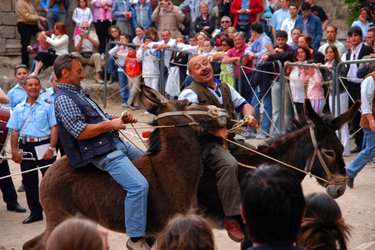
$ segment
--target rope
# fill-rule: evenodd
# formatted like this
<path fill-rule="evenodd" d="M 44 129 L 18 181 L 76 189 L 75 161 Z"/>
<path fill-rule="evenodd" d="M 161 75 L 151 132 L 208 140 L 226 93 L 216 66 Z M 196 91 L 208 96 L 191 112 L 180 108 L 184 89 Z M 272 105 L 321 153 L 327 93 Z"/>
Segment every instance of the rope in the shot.
<path fill-rule="evenodd" d="M 288 167 L 292 169 L 305 174 L 305 175 L 309 175 L 315 177 L 315 178 L 325 182 L 328 183 L 330 182 L 320 177 L 315 175 L 310 172 L 305 171 L 298 168 L 287 163 L 283 162 L 279 160 L 264 154 L 258 151 L 245 146 L 238 143 L 229 139 L 224 139 L 227 141 L 233 144 L 253 152 L 278 163 Z"/>
<path fill-rule="evenodd" d="M 52 164 L 48 165 L 46 165 L 41 167 L 37 167 L 33 169 L 27 170 L 12 174 L 6 176 L 0 177 L 0 180 L 8 178 L 13 176 L 20 175 L 26 173 L 27 173 L 38 170 L 46 168 L 52 166 Z"/>

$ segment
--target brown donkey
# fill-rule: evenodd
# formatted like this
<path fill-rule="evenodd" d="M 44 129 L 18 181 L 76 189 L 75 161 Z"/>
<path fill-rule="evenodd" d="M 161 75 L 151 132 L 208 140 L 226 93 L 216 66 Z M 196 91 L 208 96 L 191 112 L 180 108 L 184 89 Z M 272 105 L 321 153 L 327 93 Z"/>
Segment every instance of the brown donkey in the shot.
<path fill-rule="evenodd" d="M 150 141 L 150 149 L 146 155 L 132 161 L 149 182 L 149 189 L 147 223 L 147 235 L 154 235 L 165 226 L 169 218 L 177 213 L 182 213 L 198 206 L 196 197 L 198 185 L 203 169 L 201 162 L 201 150 L 197 140 L 198 136 L 214 128 L 226 126 L 229 116 L 222 110 L 212 106 L 190 105 L 185 101 L 169 101 L 152 89 L 141 85 L 141 101 L 149 112 L 157 115 L 156 125 L 164 126 L 175 125 L 176 127 L 157 129 L 152 133 Z M 44 232 L 24 244 L 23 249 L 45 249 L 46 240 L 54 227 L 69 217 L 77 215 L 86 217 L 109 229 L 120 232 L 125 233 L 123 207 L 125 192 L 108 174 L 91 167 L 81 170 L 74 169 L 69 166 L 67 158 L 63 157 L 54 163 L 42 180 L 40 188 L 40 198 L 46 217 L 46 227 Z"/>

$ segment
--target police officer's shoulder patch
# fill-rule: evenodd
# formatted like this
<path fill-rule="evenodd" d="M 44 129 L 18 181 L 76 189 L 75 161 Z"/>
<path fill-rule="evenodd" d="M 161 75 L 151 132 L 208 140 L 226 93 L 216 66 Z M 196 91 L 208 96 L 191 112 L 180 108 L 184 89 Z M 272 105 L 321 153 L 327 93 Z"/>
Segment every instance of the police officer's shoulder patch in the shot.
<path fill-rule="evenodd" d="M 52 104 L 52 101 L 49 99 L 45 98 L 44 101 L 49 104 Z"/>

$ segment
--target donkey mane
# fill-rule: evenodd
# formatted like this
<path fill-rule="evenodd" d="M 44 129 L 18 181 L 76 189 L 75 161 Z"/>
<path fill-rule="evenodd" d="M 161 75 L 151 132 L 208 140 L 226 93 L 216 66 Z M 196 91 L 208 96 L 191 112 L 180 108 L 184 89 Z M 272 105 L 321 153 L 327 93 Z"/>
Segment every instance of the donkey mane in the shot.
<path fill-rule="evenodd" d="M 149 155 L 153 155 L 159 152 L 160 152 L 162 144 L 160 136 L 160 129 L 158 128 L 154 130 L 153 130 L 150 137 L 149 142 L 149 147 L 146 154 Z M 154 120 L 149 124 L 152 126 L 157 126 L 157 122 L 158 121 Z"/>

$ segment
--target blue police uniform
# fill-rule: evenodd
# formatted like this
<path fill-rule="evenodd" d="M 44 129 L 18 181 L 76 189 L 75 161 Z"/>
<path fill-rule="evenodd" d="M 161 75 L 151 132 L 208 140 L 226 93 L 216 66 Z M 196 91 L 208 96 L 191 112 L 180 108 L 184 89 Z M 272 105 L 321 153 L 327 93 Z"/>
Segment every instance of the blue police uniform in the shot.
<path fill-rule="evenodd" d="M 55 93 L 53 89 L 53 87 L 50 87 L 41 92 L 41 94 L 40 94 L 43 99 L 47 99 L 52 101 L 52 105 L 53 104 L 55 97 Z"/>
<path fill-rule="evenodd" d="M 18 131 L 20 140 L 19 144 L 19 148 L 25 152 L 31 152 L 36 160 L 23 160 L 21 163 L 21 170 L 24 171 L 51 164 L 55 161 L 55 157 L 50 160 L 38 160 L 36 154 L 35 147 L 41 145 L 46 144 L 50 142 L 51 128 L 56 125 L 56 120 L 53 106 L 51 100 L 43 99 L 40 95 L 32 107 L 26 100 L 26 99 L 17 105 L 14 109 L 8 122 L 7 127 L 10 129 Z M 23 181 L 28 205 L 32 216 L 34 216 L 42 218 L 42 208 L 39 201 L 39 187 L 38 172 L 36 171 L 26 173 L 22 174 Z M 43 177 L 47 169 L 47 167 L 41 170 Z M 24 126 L 24 122 L 28 119 L 27 123 Z M 28 118 L 30 113 L 31 113 L 29 120 Z"/>
<path fill-rule="evenodd" d="M 15 86 L 8 91 L 7 95 L 10 100 L 8 106 L 13 109 L 15 108 L 15 106 L 27 98 L 27 92 L 21 87 L 20 83 L 17 83 Z"/>

